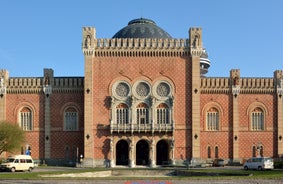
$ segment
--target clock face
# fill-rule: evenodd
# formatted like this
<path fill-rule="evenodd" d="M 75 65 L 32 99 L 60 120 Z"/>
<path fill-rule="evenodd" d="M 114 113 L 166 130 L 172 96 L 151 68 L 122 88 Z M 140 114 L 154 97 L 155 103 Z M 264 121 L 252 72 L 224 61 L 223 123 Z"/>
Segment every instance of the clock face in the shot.
<path fill-rule="evenodd" d="M 124 97 L 128 96 L 130 89 L 129 91 L 129 86 L 125 83 L 121 82 L 116 86 L 116 90 L 115 90 L 117 95 L 120 97 Z"/>
<path fill-rule="evenodd" d="M 169 95 L 170 93 L 170 88 L 168 84 L 163 82 L 162 82 L 159 84 L 158 85 L 156 89 L 156 93 L 161 97 L 165 97 Z"/>

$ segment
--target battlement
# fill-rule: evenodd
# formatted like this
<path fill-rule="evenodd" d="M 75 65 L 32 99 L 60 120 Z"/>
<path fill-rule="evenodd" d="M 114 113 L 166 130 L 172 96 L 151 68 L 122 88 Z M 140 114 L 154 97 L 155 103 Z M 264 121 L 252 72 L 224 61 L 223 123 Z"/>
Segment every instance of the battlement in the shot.
<path fill-rule="evenodd" d="M 201 78 L 201 83 L 200 85 L 202 94 L 203 93 L 229 93 L 230 87 L 230 78 L 216 78 L 205 77 Z"/>
<path fill-rule="evenodd" d="M 25 78 L 21 78 L 15 77 L 17 78 L 9 78 L 6 86 L 7 88 L 7 93 L 41 93 L 45 84 L 44 78 L 43 77 Z M 84 85 L 84 78 L 82 77 L 55 77 L 51 79 L 50 83 L 51 87 L 52 85 L 53 91 L 60 92 L 82 91 L 83 91 Z"/>
<path fill-rule="evenodd" d="M 109 48 L 116 49 L 181 49 L 188 48 L 189 46 L 189 39 L 161 39 L 141 38 L 122 38 L 124 39 L 119 38 L 116 38 L 112 39 L 94 39 L 93 48 L 96 49 L 111 49 Z"/>
<path fill-rule="evenodd" d="M 241 93 L 268 93 L 273 92 L 275 88 L 274 83 L 274 79 L 272 78 L 240 78 L 238 84 L 237 84 L 240 88 Z M 223 78 L 203 77 L 205 78 L 201 78 L 201 87 L 202 93 L 225 93 L 230 92 L 231 87 L 233 84 L 233 79 L 231 78 Z"/>
<path fill-rule="evenodd" d="M 152 39 L 126 38 L 120 39 L 122 38 L 116 38 L 114 39 L 94 39 L 91 46 L 87 48 L 83 47 L 83 53 L 86 55 L 90 55 L 94 54 L 95 56 L 112 57 L 110 56 L 118 57 L 122 56 L 131 57 L 142 57 L 146 56 L 153 57 L 163 57 L 188 56 L 189 54 L 189 39 Z"/>

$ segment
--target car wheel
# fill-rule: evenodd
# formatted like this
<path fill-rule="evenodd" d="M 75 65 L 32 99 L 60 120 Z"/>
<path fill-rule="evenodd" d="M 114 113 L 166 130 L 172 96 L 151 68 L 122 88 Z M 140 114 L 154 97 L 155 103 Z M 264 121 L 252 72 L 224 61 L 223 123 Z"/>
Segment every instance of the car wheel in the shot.
<path fill-rule="evenodd" d="M 248 170 L 248 167 L 246 166 L 245 165 L 244 170 Z"/>
<path fill-rule="evenodd" d="M 15 167 L 12 167 L 11 170 L 11 172 L 15 172 L 16 171 Z"/>
<path fill-rule="evenodd" d="M 29 167 L 28 172 L 30 172 L 34 169 L 32 167 Z"/>
<path fill-rule="evenodd" d="M 262 171 L 264 169 L 260 166 L 259 165 L 258 170 Z"/>

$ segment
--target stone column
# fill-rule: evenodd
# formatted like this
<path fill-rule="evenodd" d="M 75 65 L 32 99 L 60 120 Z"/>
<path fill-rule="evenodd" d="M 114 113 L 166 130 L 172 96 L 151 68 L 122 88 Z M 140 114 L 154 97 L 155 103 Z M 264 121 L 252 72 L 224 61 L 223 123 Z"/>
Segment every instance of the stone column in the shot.
<path fill-rule="evenodd" d="M 51 129 L 50 120 L 50 97 L 49 95 L 51 94 L 45 93 L 45 102 L 44 106 L 45 127 L 44 126 L 45 134 L 45 139 L 44 141 L 45 145 L 44 158 L 46 159 L 50 159 L 51 157 L 51 137 L 50 132 L 51 134 L 50 129 Z"/>
<path fill-rule="evenodd" d="M 196 159 L 200 159 L 200 57 L 203 52 L 202 43 L 202 32 L 201 28 L 190 28 L 189 33 L 190 39 L 190 43 L 191 65 L 191 82 L 192 80 L 191 88 L 191 92 L 187 92 L 191 94 L 191 98 L 192 102 L 191 104 L 192 116 L 191 120 L 192 128 L 192 158 Z M 186 80 L 190 80 L 189 78 Z"/>
<path fill-rule="evenodd" d="M 110 141 L 110 160 L 111 158 L 110 163 L 110 167 L 115 167 L 114 154 L 114 152 L 115 148 L 114 150 L 113 140 L 113 136 L 111 136 Z"/>
<path fill-rule="evenodd" d="M 134 139 L 133 135 L 130 141 L 129 150 L 129 159 L 130 157 L 129 162 L 129 167 L 133 168 L 134 166 L 135 168 L 135 155 L 136 157 L 135 152 L 135 148 L 134 144 L 135 145 Z"/>
<path fill-rule="evenodd" d="M 276 97 L 277 101 L 277 131 L 278 129 L 277 135 L 277 139 L 278 143 L 277 145 L 278 153 L 278 157 L 282 157 L 283 155 L 283 70 L 279 71 L 275 71 L 274 74 L 275 86 L 277 98 Z"/>
<path fill-rule="evenodd" d="M 156 144 L 155 146 L 155 142 L 154 138 L 153 138 L 150 143 L 150 159 L 151 163 L 150 161 L 150 167 L 154 168 L 155 166 L 156 168 L 156 153 L 155 149 L 156 150 L 155 148 Z"/>
<path fill-rule="evenodd" d="M 94 149 L 93 116 L 93 94 L 93 75 L 94 55 L 94 51 L 95 49 L 94 44 L 94 40 L 96 36 L 96 33 L 95 28 L 91 27 L 83 27 L 83 31 L 82 29 L 83 34 L 82 43 L 83 43 L 82 48 L 84 56 L 85 67 L 84 88 L 84 166 L 89 167 L 95 167 L 95 156 Z"/>
<path fill-rule="evenodd" d="M 0 70 L 0 121 L 5 121 L 6 119 L 6 89 L 7 83 L 9 76 L 8 71 L 6 70 Z"/>
<path fill-rule="evenodd" d="M 173 138 L 171 141 L 171 153 L 172 151 L 171 156 L 172 154 L 171 163 L 173 165 L 175 165 L 175 158 L 174 154 L 175 148 L 175 141 Z"/>
<path fill-rule="evenodd" d="M 44 69 L 44 76 L 43 87 L 43 91 L 45 96 L 44 111 L 44 120 L 45 125 L 44 129 L 45 133 L 44 142 L 45 143 L 44 156 L 45 159 L 50 159 L 51 157 L 51 131 L 50 112 L 50 100 L 52 93 L 52 82 L 51 82 L 53 79 L 53 70 L 51 69 Z"/>
<path fill-rule="evenodd" d="M 233 142 L 233 161 L 238 162 L 240 161 L 239 154 L 239 140 L 238 142 L 239 136 L 239 109 L 238 100 L 240 92 L 240 83 L 239 85 L 240 77 L 240 70 L 231 70 L 230 72 L 230 76 L 232 92 L 233 114 L 233 138 L 232 136 Z"/>

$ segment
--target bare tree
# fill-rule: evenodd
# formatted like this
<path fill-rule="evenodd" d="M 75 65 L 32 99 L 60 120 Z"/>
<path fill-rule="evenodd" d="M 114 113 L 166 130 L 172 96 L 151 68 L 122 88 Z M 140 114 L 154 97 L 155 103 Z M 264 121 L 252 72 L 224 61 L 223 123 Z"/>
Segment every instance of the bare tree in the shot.
<path fill-rule="evenodd" d="M 18 125 L 18 124 L 6 122 L 0 122 L 0 154 L 2 154 L 4 152 L 12 152 L 20 150 L 23 143 L 24 143 L 25 139 L 25 133 Z"/>

